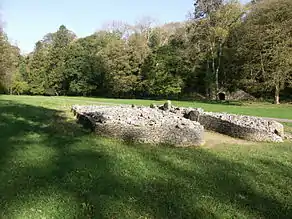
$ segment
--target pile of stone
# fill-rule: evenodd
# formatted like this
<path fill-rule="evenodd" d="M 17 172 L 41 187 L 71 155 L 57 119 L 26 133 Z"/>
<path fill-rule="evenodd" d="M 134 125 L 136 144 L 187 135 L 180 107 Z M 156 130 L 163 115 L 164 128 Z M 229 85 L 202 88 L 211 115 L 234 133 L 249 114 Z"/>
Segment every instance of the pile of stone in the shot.
<path fill-rule="evenodd" d="M 224 113 L 204 112 L 204 110 L 200 108 L 187 108 L 179 107 L 181 108 L 173 107 L 166 107 L 166 104 L 158 107 L 158 109 L 167 110 L 182 117 L 198 122 L 206 128 L 204 129 L 213 131 L 233 137 L 247 140 L 251 141 L 266 142 L 283 142 L 284 134 L 284 129 L 283 125 L 278 122 L 274 121 L 266 120 L 262 118 L 251 116 L 239 115 Z"/>
<path fill-rule="evenodd" d="M 123 106 L 73 106 L 72 109 L 77 116 L 78 120 L 84 124 L 86 124 L 99 135 L 113 137 L 128 141 L 132 141 L 141 143 L 162 144 L 174 145 L 183 147 L 186 146 L 196 146 L 204 144 L 204 127 L 198 123 L 182 117 L 168 111 L 161 110 L 147 107 Z"/>
<path fill-rule="evenodd" d="M 258 117 L 238 115 L 233 114 L 221 113 L 205 112 L 201 109 L 185 112 L 187 113 L 183 116 L 193 121 L 196 121 L 203 125 L 205 129 L 210 130 L 233 137 L 252 141 L 265 142 L 283 142 L 284 133 L 284 129 L 283 125 L 275 121 L 271 121 L 263 119 Z"/>
<path fill-rule="evenodd" d="M 275 121 L 271 121 L 256 117 L 221 113 L 206 112 L 200 108 L 193 108 L 173 107 L 169 101 L 163 105 L 157 106 L 152 103 L 150 107 L 122 106 L 73 106 L 72 109 L 80 122 L 89 127 L 99 135 L 114 137 L 129 141 L 133 141 L 142 143 L 161 144 L 166 144 L 180 146 L 191 146 L 202 145 L 204 142 L 204 129 L 213 131 L 234 137 L 252 141 L 269 142 L 283 142 L 283 138 L 285 137 L 283 125 Z"/>
<path fill-rule="evenodd" d="M 284 139 L 292 141 L 292 134 L 290 133 L 285 133 L 284 138 Z"/>

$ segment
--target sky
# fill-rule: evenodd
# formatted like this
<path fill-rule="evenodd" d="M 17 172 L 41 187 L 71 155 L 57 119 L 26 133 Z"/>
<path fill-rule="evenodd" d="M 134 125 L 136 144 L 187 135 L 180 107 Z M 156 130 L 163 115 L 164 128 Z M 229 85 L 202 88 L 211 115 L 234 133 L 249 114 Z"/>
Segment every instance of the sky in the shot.
<path fill-rule="evenodd" d="M 64 24 L 69 29 L 73 31 L 79 37 L 87 36 L 102 28 L 107 23 L 114 20 L 123 21 L 132 24 L 137 20 L 147 16 L 154 18 L 161 24 L 173 21 L 182 21 L 186 19 L 187 15 L 193 8 L 193 0 L 114 0 L 24 0 L 0 0 L 1 14 L 1 18 L 4 23 L 4 29 L 8 36 L 10 41 L 21 49 L 22 53 L 27 53 L 32 51 L 36 42 L 41 39 L 48 33 L 56 31 L 60 25 Z M 242 0 L 243 2 L 248 0 Z"/>

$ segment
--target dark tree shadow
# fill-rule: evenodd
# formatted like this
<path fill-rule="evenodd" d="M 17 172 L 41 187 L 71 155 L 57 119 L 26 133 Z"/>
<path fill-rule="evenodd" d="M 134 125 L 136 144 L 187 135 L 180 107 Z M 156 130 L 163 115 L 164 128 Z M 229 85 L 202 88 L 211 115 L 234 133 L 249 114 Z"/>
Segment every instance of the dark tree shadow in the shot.
<path fill-rule="evenodd" d="M 221 158 L 207 150 L 201 149 L 182 149 L 125 143 L 95 136 L 83 128 L 74 121 L 68 121 L 61 111 L 4 101 L 0 101 L 0 217 L 12 218 L 13 211 L 25 207 L 30 203 L 38 204 L 38 197 L 46 196 L 51 197 L 57 196 L 63 201 L 61 207 L 55 206 L 56 210 L 70 218 L 222 218 L 225 209 L 221 206 L 231 206 L 235 219 L 243 215 L 250 218 L 291 218 L 292 213 L 291 200 L 287 194 L 282 201 L 260 189 L 255 188 L 246 177 L 253 177 L 257 180 L 258 171 L 247 165 Z M 287 176 L 287 187 L 292 183 L 291 166 L 263 159 L 255 160 L 253 164 L 267 166 L 280 179 Z M 260 179 L 259 184 L 266 184 L 272 188 L 277 187 L 271 179 Z M 216 210 L 217 204 L 222 207 Z M 46 216 L 54 218 L 54 214 Z"/>
<path fill-rule="evenodd" d="M 244 102 L 240 101 L 236 101 L 222 100 L 200 100 L 196 101 L 196 102 L 208 104 L 224 105 L 240 106 L 244 105 Z"/>

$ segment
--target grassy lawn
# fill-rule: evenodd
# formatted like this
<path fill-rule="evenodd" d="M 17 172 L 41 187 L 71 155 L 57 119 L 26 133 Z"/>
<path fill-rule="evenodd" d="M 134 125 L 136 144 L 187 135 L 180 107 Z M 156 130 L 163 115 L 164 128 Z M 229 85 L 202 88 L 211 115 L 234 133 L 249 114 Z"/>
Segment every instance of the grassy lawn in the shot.
<path fill-rule="evenodd" d="M 213 103 L 193 101 L 172 101 L 173 104 L 177 106 L 192 107 L 200 107 L 207 111 L 221 112 L 225 112 L 238 114 L 259 116 L 277 118 L 292 119 L 292 104 L 286 104 L 276 105 L 269 103 L 255 103 L 249 102 L 239 103 L 241 102 L 219 103 L 213 102 Z M 3 100 L 11 100 L 11 98 L 21 103 L 25 103 L 28 99 L 29 102 L 39 106 L 53 107 L 57 106 L 70 107 L 71 104 L 84 104 L 86 105 L 103 103 L 114 104 L 127 104 L 146 105 L 150 105 L 151 103 L 162 104 L 166 101 L 164 100 L 157 101 L 151 100 L 127 99 L 111 99 L 99 98 L 77 97 L 49 97 L 45 98 L 37 96 L 1 96 L 0 98 Z"/>
<path fill-rule="evenodd" d="M 285 127 L 285 131 L 289 133 L 292 133 L 292 123 L 283 123 L 283 124 Z"/>
<path fill-rule="evenodd" d="M 0 96 L 0 218 L 8 219 L 47 218 L 156 218 L 292 218 L 292 144 L 288 142 L 277 144 L 256 144 L 244 145 L 224 144 L 199 148 L 175 148 L 128 144 L 96 136 L 77 125 L 69 110 L 72 104 L 92 104 L 100 102 L 148 104 L 154 101 L 130 100 L 115 100 L 87 98 Z M 176 105 L 203 107 L 207 110 L 240 113 L 292 119 L 292 107 L 288 105 L 276 106 L 267 104 L 233 105 L 181 102 Z"/>
<path fill-rule="evenodd" d="M 202 108 L 207 111 L 221 112 L 225 112 L 239 114 L 267 117 L 277 118 L 292 119 L 292 104 L 287 104 L 275 105 L 270 103 L 258 102 L 260 103 L 248 102 L 231 102 L 219 103 L 215 101 L 214 102 L 186 101 L 171 101 L 175 106 L 194 107 L 198 107 Z M 116 99 L 94 98 L 70 97 L 70 100 L 78 101 L 82 100 L 92 102 L 112 103 L 117 104 L 123 104 L 150 105 L 151 103 L 162 104 L 167 100 L 162 100 L 158 101 L 150 100 L 125 99 Z M 61 96 L 56 98 L 62 98 Z"/>

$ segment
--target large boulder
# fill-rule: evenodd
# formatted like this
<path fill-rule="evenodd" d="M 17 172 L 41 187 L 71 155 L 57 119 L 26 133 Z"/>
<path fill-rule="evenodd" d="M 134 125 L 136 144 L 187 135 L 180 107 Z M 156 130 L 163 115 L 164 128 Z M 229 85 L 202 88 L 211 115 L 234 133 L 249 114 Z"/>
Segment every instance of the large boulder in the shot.
<path fill-rule="evenodd" d="M 195 109 L 189 110 L 184 109 L 186 110 L 183 111 L 184 115 L 183 114 L 184 117 L 193 121 L 199 122 L 200 120 L 200 116 L 203 115 L 204 111 L 203 109 L 199 108 Z"/>
<path fill-rule="evenodd" d="M 198 146 L 204 144 L 204 130 L 203 126 L 196 122 L 187 119 L 170 112 L 147 107 L 137 107 L 133 108 L 128 106 L 73 106 L 72 109 L 82 121 L 87 119 L 91 126 L 90 128 L 100 135 L 118 138 L 127 141 L 132 141 L 141 143 L 160 144 L 167 144 L 181 147 L 194 146 Z"/>

